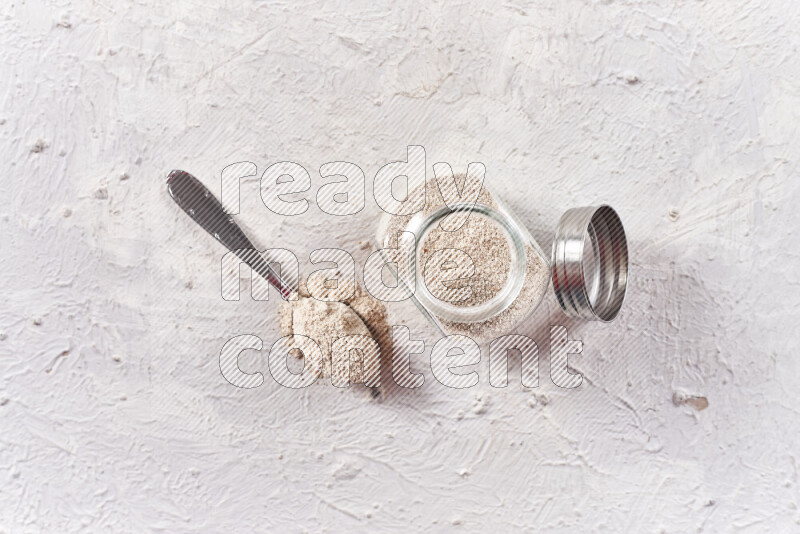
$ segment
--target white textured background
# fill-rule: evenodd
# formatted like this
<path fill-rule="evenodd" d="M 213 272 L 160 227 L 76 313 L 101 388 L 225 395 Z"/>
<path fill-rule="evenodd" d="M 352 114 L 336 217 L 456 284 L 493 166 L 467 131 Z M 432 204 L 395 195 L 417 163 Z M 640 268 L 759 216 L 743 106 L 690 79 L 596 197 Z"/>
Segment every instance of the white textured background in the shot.
<path fill-rule="evenodd" d="M 800 531 L 798 313 L 800 272 L 797 158 L 800 151 L 800 4 L 795 1 L 681 1 L 427 2 L 413 9 L 398 2 L 151 2 L 6 0 L 0 8 L 0 211 L 2 302 L 0 306 L 0 530 L 9 532 L 128 531 L 431 531 L 794 532 Z M 632 258 L 629 297 L 618 321 L 608 326 L 564 321 L 551 298 L 527 328 L 547 356 L 547 324 L 564 323 L 586 348 L 573 364 L 586 375 L 579 390 L 560 390 L 549 381 L 546 357 L 539 389 L 522 390 L 515 364 L 506 390 L 489 387 L 485 356 L 478 387 L 458 392 L 435 383 L 424 356 L 413 363 L 427 380 L 416 392 L 390 388 L 385 403 L 374 404 L 361 392 L 318 385 L 301 392 L 282 389 L 269 379 L 259 390 L 238 390 L 222 379 L 218 351 L 231 335 L 254 332 L 269 346 L 276 337 L 275 302 L 224 302 L 219 295 L 221 247 L 179 211 L 165 193 L 165 173 L 176 166 L 195 173 L 218 193 L 220 169 L 234 161 L 252 160 L 262 173 L 274 161 L 295 160 L 312 172 L 312 201 L 325 161 L 357 162 L 370 180 L 381 165 L 404 157 L 407 143 L 426 146 L 429 165 L 445 160 L 461 171 L 470 160 L 487 164 L 487 179 L 529 226 L 547 250 L 559 213 L 572 206 L 609 202 L 626 223 Z M 379 210 L 372 201 L 358 217 L 332 218 L 315 207 L 291 220 L 269 214 L 259 199 L 257 179 L 242 184 L 242 220 L 259 246 L 290 246 L 304 259 L 315 246 L 345 247 L 363 263 Z M 391 307 L 393 322 L 405 321 L 429 346 L 438 338 L 407 303 Z M 243 368 L 267 372 L 264 354 L 242 357 Z"/>

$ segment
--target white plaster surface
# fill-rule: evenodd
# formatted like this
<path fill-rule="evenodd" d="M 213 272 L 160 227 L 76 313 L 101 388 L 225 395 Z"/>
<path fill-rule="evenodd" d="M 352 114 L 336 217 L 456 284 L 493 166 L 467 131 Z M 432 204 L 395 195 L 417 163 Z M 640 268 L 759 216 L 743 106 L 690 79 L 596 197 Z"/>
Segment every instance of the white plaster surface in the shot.
<path fill-rule="evenodd" d="M 793 1 L 642 1 L 427 2 L 414 6 L 399 2 L 76 1 L 8 0 L 0 6 L 0 211 L 2 304 L 0 308 L 0 532 L 284 532 L 441 531 L 488 532 L 800 532 L 800 402 L 798 350 L 800 85 L 800 3 Z M 523 330 L 538 341 L 543 355 L 539 389 L 522 389 L 514 362 L 506 390 L 489 386 L 485 352 L 477 387 L 459 392 L 437 384 L 426 361 L 436 334 L 407 303 L 391 306 L 392 320 L 426 341 L 428 352 L 412 362 L 426 382 L 418 391 L 389 388 L 382 404 L 359 391 L 316 385 L 298 393 L 271 381 L 254 390 L 235 389 L 220 376 L 218 354 L 225 341 L 236 334 L 259 334 L 267 348 L 276 339 L 275 300 L 224 302 L 220 296 L 220 246 L 180 212 L 164 192 L 167 171 L 184 167 L 218 192 L 222 167 L 249 159 L 263 172 L 270 163 L 289 159 L 305 166 L 313 177 L 309 212 L 289 219 L 270 214 L 258 198 L 258 178 L 243 182 L 241 220 L 259 246 L 292 247 L 308 273 L 307 253 L 320 245 L 346 248 L 363 264 L 379 212 L 373 201 L 356 217 L 323 215 L 313 202 L 320 164 L 339 159 L 359 164 L 370 180 L 383 163 L 404 158 L 408 143 L 426 147 L 428 168 L 442 160 L 463 171 L 471 160 L 487 164 L 487 179 L 547 249 L 558 217 L 568 207 L 606 202 L 617 208 L 626 225 L 632 258 L 629 297 L 614 324 L 582 324 L 564 320 L 552 297 Z M 547 327 L 564 323 L 585 348 L 572 362 L 585 376 L 580 389 L 560 390 L 549 381 Z M 268 373 L 265 354 L 250 352 L 240 358 L 243 369 Z"/>

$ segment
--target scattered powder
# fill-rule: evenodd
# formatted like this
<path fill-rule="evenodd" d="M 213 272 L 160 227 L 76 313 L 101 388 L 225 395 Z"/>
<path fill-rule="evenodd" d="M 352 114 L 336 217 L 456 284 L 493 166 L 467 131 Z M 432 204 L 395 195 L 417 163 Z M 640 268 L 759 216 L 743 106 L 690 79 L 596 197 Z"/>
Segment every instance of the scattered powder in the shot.
<path fill-rule="evenodd" d="M 57 27 L 60 27 L 66 29 L 72 29 L 73 26 L 70 20 L 69 15 L 65 13 L 61 15 L 60 20 L 56 23 Z"/>
<path fill-rule="evenodd" d="M 356 478 L 361 471 L 361 469 L 349 463 L 345 463 L 340 465 L 333 471 L 332 475 L 334 479 L 339 480 L 351 480 Z"/>
<path fill-rule="evenodd" d="M 49 147 L 49 143 L 42 139 L 37 139 L 30 148 L 30 153 L 40 153 L 44 151 L 44 150 Z"/>
<path fill-rule="evenodd" d="M 318 344 L 323 354 L 324 364 L 318 371 L 319 376 L 330 376 L 335 384 L 361 383 L 380 372 L 380 357 L 391 353 L 391 333 L 388 323 L 386 310 L 382 302 L 371 296 L 358 285 L 340 279 L 338 287 L 329 287 L 315 282 L 309 287 L 302 285 L 300 289 L 300 298 L 296 301 L 282 302 L 279 312 L 280 328 L 282 336 L 302 335 L 312 339 Z M 358 339 L 346 341 L 342 349 L 346 354 L 350 354 L 353 365 L 348 377 L 347 368 L 341 365 L 331 365 L 332 346 L 340 338 L 351 335 L 366 336 L 376 341 L 381 353 L 373 354 L 370 344 Z M 322 301 L 317 298 L 326 298 L 340 300 L 332 302 Z M 298 347 L 298 343 L 290 342 L 290 346 Z M 296 357 L 302 355 L 295 350 Z"/>
<path fill-rule="evenodd" d="M 532 397 L 527 400 L 528 406 L 532 408 L 536 407 L 537 405 L 546 406 L 549 404 L 550 400 L 545 394 L 541 394 L 533 393 Z"/>
<path fill-rule="evenodd" d="M 480 305 L 492 299 L 502 290 L 507 281 L 512 261 L 504 230 L 485 217 L 473 214 L 456 232 L 448 232 L 438 227 L 428 231 L 416 266 L 422 270 L 426 285 L 433 295 L 448 301 L 455 306 L 466 307 Z M 472 323 L 451 321 L 436 317 L 446 334 L 466 335 L 479 342 L 489 340 L 506 334 L 524 318 L 538 304 L 549 283 L 549 264 L 532 245 L 525 244 L 526 266 L 525 280 L 517 297 L 506 309 L 486 320 Z M 449 279 L 455 277 L 435 267 L 447 259 L 441 252 L 436 258 L 433 269 L 425 269 L 426 262 L 438 251 L 450 248 L 468 253 L 474 264 L 474 273 L 468 279 L 444 283 L 451 293 L 433 291 L 438 274 Z M 446 205 L 437 180 L 426 180 L 426 204 L 421 214 L 425 217 Z M 394 246 L 397 234 L 406 228 L 415 215 L 390 217 L 381 237 L 385 245 Z M 467 183 L 465 175 L 461 174 L 454 177 L 458 187 L 463 187 L 462 198 L 473 199 L 475 183 Z M 486 188 L 482 188 L 477 197 L 477 202 L 498 209 L 498 201 Z M 472 290 L 469 298 L 457 302 L 458 291 L 468 287 Z M 417 190 L 410 192 L 411 198 Z"/>
<path fill-rule="evenodd" d="M 672 402 L 676 406 L 687 405 L 698 411 L 702 411 L 708 408 L 709 403 L 706 397 L 697 395 L 693 395 L 681 390 L 677 390 L 673 392 Z"/>
<path fill-rule="evenodd" d="M 489 394 L 480 392 L 475 394 L 475 400 L 472 408 L 472 412 L 478 415 L 484 414 L 488 409 L 490 402 L 490 398 Z"/>
<path fill-rule="evenodd" d="M 631 71 L 627 71 L 622 74 L 623 79 L 625 80 L 627 84 L 632 85 L 639 84 L 640 80 L 639 76 L 635 73 Z"/>

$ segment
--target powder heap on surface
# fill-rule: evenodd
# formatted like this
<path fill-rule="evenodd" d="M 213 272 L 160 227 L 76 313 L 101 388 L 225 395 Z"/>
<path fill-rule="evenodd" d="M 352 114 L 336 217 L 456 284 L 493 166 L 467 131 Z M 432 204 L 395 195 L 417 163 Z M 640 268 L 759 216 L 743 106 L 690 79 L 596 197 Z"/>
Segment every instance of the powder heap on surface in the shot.
<path fill-rule="evenodd" d="M 296 301 L 282 302 L 279 312 L 280 328 L 282 336 L 304 335 L 315 341 L 322 351 L 324 363 L 322 367 L 314 370 L 321 377 L 330 377 L 334 385 L 343 386 L 349 383 L 363 383 L 379 376 L 381 355 L 390 355 L 391 339 L 386 310 L 382 302 L 371 296 L 358 285 L 339 279 L 339 287 L 329 287 L 320 282 L 312 282 L 310 287 L 300 286 L 300 298 Z M 350 366 L 344 365 L 345 358 L 332 358 L 333 353 L 350 355 Z M 347 336 L 364 336 L 368 338 L 349 338 L 336 345 L 337 341 Z M 288 345 L 296 347 L 301 344 L 290 341 Z M 342 301 L 327 302 L 319 299 L 333 299 Z M 379 350 L 375 351 L 371 339 L 376 343 Z M 302 355 L 295 350 L 296 357 Z"/>

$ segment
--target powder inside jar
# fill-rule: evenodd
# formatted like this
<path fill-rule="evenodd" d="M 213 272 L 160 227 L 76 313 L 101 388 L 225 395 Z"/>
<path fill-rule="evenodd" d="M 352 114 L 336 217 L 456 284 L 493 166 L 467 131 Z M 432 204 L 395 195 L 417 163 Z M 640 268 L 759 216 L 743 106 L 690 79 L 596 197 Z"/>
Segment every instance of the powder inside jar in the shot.
<path fill-rule="evenodd" d="M 429 291 L 437 298 L 458 307 L 467 308 L 485 303 L 500 293 L 509 280 L 512 262 L 508 240 L 504 230 L 492 221 L 477 214 L 470 214 L 468 220 L 456 232 L 448 232 L 438 227 L 431 229 L 423 237 L 422 248 L 417 258 L 417 269 L 423 269 L 423 278 Z M 516 298 L 503 310 L 487 319 L 474 322 L 448 320 L 438 316 L 434 317 L 445 333 L 465 335 L 479 342 L 487 341 L 506 334 L 531 312 L 539 302 L 549 284 L 549 265 L 539 249 L 531 244 L 532 239 L 522 239 L 525 243 L 525 274 L 523 284 Z M 406 230 L 414 217 L 426 217 L 446 206 L 437 181 L 426 180 L 426 202 L 421 214 L 389 217 L 379 232 L 379 238 L 384 246 L 395 246 L 395 237 Z M 469 255 L 474 265 L 474 273 L 465 280 L 447 281 L 457 278 L 441 267 L 450 258 L 453 264 L 463 264 L 457 254 L 445 249 L 458 249 Z M 462 174 L 455 177 L 455 183 L 462 188 L 462 198 L 475 198 L 476 191 L 469 188 L 479 187 Z M 483 186 L 475 201 L 495 209 L 499 207 L 496 198 Z M 471 291 L 469 298 L 458 300 L 463 295 L 458 292 L 468 286 Z M 425 269 L 425 263 L 433 257 L 438 268 Z M 417 189 L 409 193 L 410 198 L 419 193 Z"/>
<path fill-rule="evenodd" d="M 459 307 L 470 307 L 486 303 L 500 293 L 508 280 L 511 262 L 509 245 L 502 229 L 490 219 L 473 213 L 458 230 L 450 232 L 437 226 L 428 231 L 424 237 L 417 261 L 418 269 L 422 269 L 423 277 L 427 287 L 436 298 Z M 463 266 L 464 276 L 456 278 L 459 273 L 458 266 Z"/>

